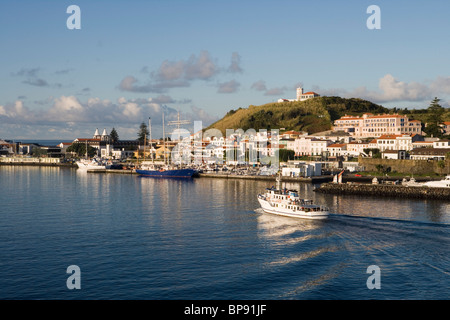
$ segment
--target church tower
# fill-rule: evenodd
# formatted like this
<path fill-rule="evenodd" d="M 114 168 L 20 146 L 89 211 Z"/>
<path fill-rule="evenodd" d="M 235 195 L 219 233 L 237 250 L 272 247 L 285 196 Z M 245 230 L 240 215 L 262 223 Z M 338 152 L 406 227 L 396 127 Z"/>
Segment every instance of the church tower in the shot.
<path fill-rule="evenodd" d="M 106 131 L 106 129 L 104 129 L 102 134 L 101 137 L 101 141 L 106 141 L 108 142 L 110 138 Z"/>
<path fill-rule="evenodd" d="M 97 128 L 94 134 L 93 139 L 101 139 L 101 135 L 99 133 L 98 128 Z"/>

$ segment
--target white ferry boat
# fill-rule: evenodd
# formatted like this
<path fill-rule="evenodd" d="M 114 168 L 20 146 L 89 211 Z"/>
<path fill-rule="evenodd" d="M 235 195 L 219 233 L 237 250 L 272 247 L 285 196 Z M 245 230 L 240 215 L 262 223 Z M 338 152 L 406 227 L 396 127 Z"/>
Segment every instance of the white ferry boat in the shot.
<path fill-rule="evenodd" d="M 298 193 L 296 190 L 280 189 L 280 179 L 277 179 L 277 188 L 268 188 L 264 194 L 258 194 L 258 200 L 263 211 L 268 213 L 291 217 L 309 219 L 327 219 L 329 214 L 329 208 L 322 206 L 313 204 L 313 200 L 301 199 Z"/>

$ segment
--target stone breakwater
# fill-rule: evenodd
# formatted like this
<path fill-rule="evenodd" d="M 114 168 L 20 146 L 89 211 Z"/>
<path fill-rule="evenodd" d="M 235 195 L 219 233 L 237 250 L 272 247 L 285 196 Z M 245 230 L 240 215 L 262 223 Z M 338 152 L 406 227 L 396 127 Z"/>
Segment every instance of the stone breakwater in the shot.
<path fill-rule="evenodd" d="M 332 194 L 355 195 L 375 196 L 382 197 L 396 197 L 422 199 L 429 199 L 450 200 L 450 188 L 411 187 L 396 185 L 383 185 L 361 184 L 345 184 L 323 183 L 320 187 L 315 189 L 314 191 L 322 193 Z"/>

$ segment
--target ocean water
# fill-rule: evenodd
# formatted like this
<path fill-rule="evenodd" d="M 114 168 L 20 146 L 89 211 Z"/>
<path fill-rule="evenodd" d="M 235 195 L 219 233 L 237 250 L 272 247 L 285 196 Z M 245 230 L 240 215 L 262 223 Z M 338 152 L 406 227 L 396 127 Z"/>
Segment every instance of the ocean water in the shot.
<path fill-rule="evenodd" d="M 305 196 L 330 207 L 333 213 L 327 221 L 309 221 L 275 216 L 261 212 L 255 196 L 269 186 L 264 182 L 202 178 L 187 180 L 141 178 L 133 175 L 83 173 L 75 169 L 63 168 L 0 166 L 0 299 L 76 299 L 223 300 L 372 299 L 450 299 L 450 201 L 433 201 L 326 195 L 315 193 L 311 184 L 288 184 L 287 187 L 299 189 Z M 69 290 L 67 268 L 72 265 L 79 266 L 81 288 Z M 378 266 L 380 289 L 369 289 L 367 283 L 372 274 L 367 272 L 372 265 Z"/>

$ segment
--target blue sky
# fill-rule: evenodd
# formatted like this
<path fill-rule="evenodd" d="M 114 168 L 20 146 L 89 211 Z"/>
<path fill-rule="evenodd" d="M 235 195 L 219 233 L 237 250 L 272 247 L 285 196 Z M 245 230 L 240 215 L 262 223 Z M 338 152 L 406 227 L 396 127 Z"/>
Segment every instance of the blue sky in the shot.
<path fill-rule="evenodd" d="M 275 101 L 281 98 L 295 98 L 295 88 L 301 84 L 307 92 L 313 90 L 320 94 L 364 98 L 387 107 L 424 108 L 436 96 L 442 99 L 442 105 L 448 107 L 450 103 L 450 23 L 448 17 L 450 2 L 445 0 L 415 1 L 342 0 L 295 1 L 233 0 L 221 1 L 187 0 L 113 1 L 78 0 L 64 1 L 19 1 L 5 0 L 0 2 L 1 75 L 0 80 L 0 139 L 71 139 L 91 136 L 96 128 L 117 129 L 121 138 L 135 138 L 140 123 L 152 117 L 154 137 L 161 133 L 161 113 L 164 108 L 168 120 L 174 120 L 178 110 L 185 119 L 202 121 L 205 126 L 220 118 L 231 109 Z M 366 25 L 368 6 L 375 4 L 381 8 L 381 30 L 369 30 Z M 73 3 L 81 8 L 81 30 L 69 30 L 65 23 L 70 16 L 65 9 Z"/>

